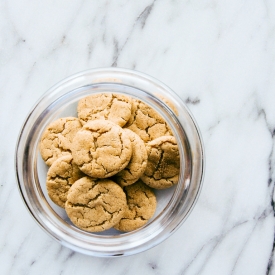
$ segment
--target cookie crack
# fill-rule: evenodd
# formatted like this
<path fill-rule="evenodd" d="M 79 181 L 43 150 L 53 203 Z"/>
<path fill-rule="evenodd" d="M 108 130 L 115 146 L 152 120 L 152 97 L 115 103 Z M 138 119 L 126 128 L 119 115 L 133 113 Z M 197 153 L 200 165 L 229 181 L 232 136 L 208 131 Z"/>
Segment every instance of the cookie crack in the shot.
<path fill-rule="evenodd" d="M 160 170 L 161 170 L 160 167 L 162 163 L 164 155 L 164 151 L 162 150 L 157 150 L 160 151 L 160 155 L 161 154 L 158 162 L 156 166 L 155 171 L 153 174 L 153 178 L 156 179 L 155 176 L 156 172 Z"/>
<path fill-rule="evenodd" d="M 165 121 L 162 117 L 157 117 L 160 115 L 156 114 L 156 117 L 152 116 L 148 113 L 144 114 L 146 113 L 142 113 L 145 115 L 149 118 L 154 120 L 154 123 L 146 128 L 145 130 L 147 134 L 151 137 L 148 132 L 148 129 L 156 125 L 156 124 L 160 124 L 165 126 L 166 132 L 167 134 L 167 132 L 170 133 L 170 129 Z"/>
<path fill-rule="evenodd" d="M 72 204 L 71 202 L 71 208 L 82 207 L 83 209 L 85 208 L 94 209 L 95 207 L 96 206 L 92 207 L 88 206 L 87 204 L 77 203 Z M 112 219 L 114 214 L 119 212 L 120 211 L 116 211 L 112 212 L 108 211 L 104 205 L 100 204 L 104 210 L 106 212 L 111 215 L 111 219 Z M 80 212 L 83 217 L 84 218 L 83 214 Z M 90 201 L 94 201 L 92 200 L 94 199 L 90 200 Z M 96 220 L 92 220 L 95 221 L 96 223 Z"/>
<path fill-rule="evenodd" d="M 88 205 L 92 202 L 96 201 L 97 199 L 101 197 L 102 193 L 97 194 L 94 198 L 88 200 L 87 205 L 89 207 Z M 104 192 L 103 194 L 105 194 Z"/>
<path fill-rule="evenodd" d="M 64 126 L 65 122 L 64 122 L 63 126 L 63 130 L 59 131 L 59 130 L 54 129 L 54 128 L 49 129 L 47 130 L 51 133 L 50 134 L 56 135 L 62 133 L 62 131 L 64 130 Z"/>
<path fill-rule="evenodd" d="M 146 219 L 141 215 L 143 214 L 139 214 L 136 210 L 135 213 L 135 217 L 132 219 L 137 220 L 139 218 L 142 220 L 148 220 Z M 134 205 L 138 208 L 140 209 L 142 208 L 137 205 Z"/>
<path fill-rule="evenodd" d="M 142 191 L 142 189 L 141 192 L 143 192 L 143 193 L 149 201 L 150 197 L 148 196 L 146 191 Z"/>
<path fill-rule="evenodd" d="M 156 122 L 153 124 L 159 123 L 157 122 L 161 123 L 160 122 L 164 123 L 162 121 L 155 117 L 149 115 L 151 114 L 147 113 L 146 112 L 146 116 L 154 120 Z M 143 114 L 145 115 L 144 112 Z"/>
<path fill-rule="evenodd" d="M 88 205 L 80 203 L 71 203 L 71 207 L 74 208 L 79 207 L 93 209 L 96 207 L 89 207 Z M 81 212 L 80 213 L 83 215 Z"/>
<path fill-rule="evenodd" d="M 153 175 L 153 179 L 157 182 L 160 182 L 162 180 L 168 181 L 170 183 L 174 185 L 173 181 L 170 179 L 174 177 L 166 177 L 168 178 L 163 177 L 160 179 L 156 179 Z"/>
<path fill-rule="evenodd" d="M 134 174 L 133 176 L 131 169 L 127 167 L 123 170 L 126 170 L 133 178 Z"/>
<path fill-rule="evenodd" d="M 101 226 L 103 230 L 104 228 L 105 230 L 104 226 L 107 222 L 108 224 L 108 220 L 107 220 L 103 221 L 103 222 L 96 225 L 97 226 Z M 92 227 L 93 227 L 93 226 L 92 225 Z M 87 226 L 87 228 L 88 228 L 88 227 Z"/>
<path fill-rule="evenodd" d="M 139 101 L 138 103 L 135 110 L 131 115 L 132 118 L 130 119 L 131 123 L 129 123 L 129 120 L 125 126 L 128 127 L 129 127 L 134 124 L 135 121 L 137 116 L 137 112 L 138 112 L 140 108 L 139 107 Z"/>
<path fill-rule="evenodd" d="M 122 131 L 121 133 L 120 131 L 119 136 L 121 147 L 119 155 L 118 154 L 119 159 L 121 159 L 121 155 L 124 150 L 124 144 L 122 138 Z"/>
<path fill-rule="evenodd" d="M 113 102 L 115 97 L 112 93 L 111 96 L 112 96 L 110 101 L 106 107 L 106 111 L 108 112 L 104 113 L 104 118 L 107 119 L 108 119 L 108 118 L 110 114 L 110 110 L 113 104 Z"/>
<path fill-rule="evenodd" d="M 118 101 L 127 103 L 131 104 L 124 98 L 119 98 L 116 96 L 113 97 L 116 98 Z"/>
<path fill-rule="evenodd" d="M 53 154 L 47 158 L 45 158 L 45 162 L 46 162 L 50 159 L 53 158 Z M 47 149 L 48 149 L 48 148 L 47 147 Z"/>
<path fill-rule="evenodd" d="M 122 211 L 124 209 L 120 208 L 119 210 L 116 210 L 112 212 L 111 211 L 107 209 L 105 205 L 102 205 L 105 211 L 112 216 L 113 219 L 113 215 L 116 213 L 118 213 Z M 102 202 L 105 202 L 103 203 L 109 206 L 110 206 L 112 205 L 107 202 L 102 198 Z"/>
<path fill-rule="evenodd" d="M 96 222 L 96 220 L 91 220 L 91 222 L 88 224 L 90 225 L 82 226 L 83 229 L 87 229 L 92 227 L 93 229 L 95 226 L 99 226 L 102 227 L 103 231 L 105 229 L 104 226 L 107 222 L 108 223 L 109 220 L 107 219 L 102 222 L 100 223 L 97 223 Z M 92 225 L 92 222 L 95 222 L 97 224 L 93 225 Z M 81 218 L 84 219 L 84 218 L 85 217 Z"/>
<path fill-rule="evenodd" d="M 140 110 L 139 105 L 140 104 L 138 104 L 136 109 L 134 113 L 133 122 L 137 121 L 136 120 L 137 115 L 139 110 Z M 132 122 L 132 124 L 133 124 L 133 123 Z"/>
<path fill-rule="evenodd" d="M 62 133 L 66 130 L 66 125 L 67 121 L 65 121 L 63 125 L 62 124 L 63 130 L 58 134 L 62 134 L 65 138 L 66 136 L 70 131 L 71 132 L 71 130 L 69 130 L 69 132 L 67 134 Z"/>
<path fill-rule="evenodd" d="M 55 181 L 57 179 L 64 180 L 68 183 L 66 184 L 69 184 L 69 179 L 72 177 L 63 177 L 60 175 L 58 175 L 54 177 L 50 177 L 49 180 L 51 180 Z"/>
<path fill-rule="evenodd" d="M 106 177 L 110 172 L 109 173 L 107 169 L 103 164 L 102 162 L 101 167 L 102 167 L 106 174 Z"/>

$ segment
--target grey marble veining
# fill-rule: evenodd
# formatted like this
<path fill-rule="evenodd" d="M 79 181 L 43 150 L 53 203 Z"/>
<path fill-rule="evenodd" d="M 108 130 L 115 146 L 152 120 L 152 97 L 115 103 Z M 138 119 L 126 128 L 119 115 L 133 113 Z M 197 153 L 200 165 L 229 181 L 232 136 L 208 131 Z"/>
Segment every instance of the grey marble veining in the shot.
<path fill-rule="evenodd" d="M 0 5 L 0 134 L 1 145 L 0 156 L 0 274 L 110 274 L 114 275 L 127 274 L 216 275 L 246 275 L 275 274 L 274 234 L 275 132 L 275 2 L 271 0 L 237 0 L 227 1 L 207 0 L 195 1 L 191 0 L 93 1 L 35 1 L 1 0 Z M 151 250 L 126 258 L 108 259 L 94 258 L 73 252 L 54 241 L 32 219 L 22 201 L 17 188 L 14 170 L 14 152 L 18 133 L 30 109 L 44 92 L 58 81 L 72 74 L 86 69 L 110 66 L 135 69 L 158 78 L 177 92 L 190 108 L 200 127 L 204 141 L 206 154 L 206 170 L 204 184 L 199 200 L 190 217 L 170 238 Z"/>

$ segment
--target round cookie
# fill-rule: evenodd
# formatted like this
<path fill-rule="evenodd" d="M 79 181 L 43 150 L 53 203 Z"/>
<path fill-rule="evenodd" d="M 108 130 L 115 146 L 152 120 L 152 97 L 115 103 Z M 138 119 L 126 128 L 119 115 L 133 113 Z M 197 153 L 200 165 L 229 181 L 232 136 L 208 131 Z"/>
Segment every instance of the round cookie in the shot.
<path fill-rule="evenodd" d="M 81 99 L 78 104 L 77 110 L 78 112 L 78 116 L 83 126 L 88 120 L 103 119 L 109 120 L 121 126 L 125 125 L 131 115 L 131 110 L 132 106 L 131 102 L 131 98 L 127 97 L 128 96 L 112 93 L 102 93 L 100 94 L 94 94 Z"/>
<path fill-rule="evenodd" d="M 165 120 L 152 108 L 145 103 L 141 101 L 136 99 L 132 99 L 132 112 L 131 116 L 129 120 L 124 127 L 129 129 L 139 135 L 144 142 L 148 142 L 161 136 L 168 136 L 166 135 L 172 136 L 172 132 Z"/>
<path fill-rule="evenodd" d="M 106 178 L 112 176 L 125 168 L 128 164 L 131 158 L 132 152 L 132 147 L 130 139 L 120 126 L 108 120 L 96 120 L 87 122 L 79 132 L 75 136 L 72 146 L 72 154 L 75 162 L 79 167 L 81 171 L 90 176 L 96 178 Z"/>
<path fill-rule="evenodd" d="M 137 181 L 144 172 L 146 168 L 147 164 L 147 151 L 145 145 L 143 141 L 137 134 L 132 131 L 128 129 L 124 129 L 124 132 L 128 135 L 132 145 L 132 156 L 129 163 L 128 164 L 122 171 L 118 172 L 115 176 L 115 181 L 122 186 L 127 186 Z"/>
<path fill-rule="evenodd" d="M 114 226 L 115 229 L 126 232 L 135 230 L 141 227 L 147 223 L 150 218 L 154 215 L 156 208 L 157 202 L 156 197 L 152 189 L 144 184 L 141 180 L 140 180 L 130 186 L 126 186 L 124 189 L 127 199 L 127 208 L 124 214 L 119 223 Z"/>
<path fill-rule="evenodd" d="M 141 180 L 149 186 L 153 188 L 159 189 L 163 189 L 168 188 L 178 183 L 179 172 L 180 168 L 180 158 L 178 148 L 175 137 L 169 136 L 164 136 L 156 139 L 148 143 L 146 147 L 148 155 L 148 160 L 146 169 L 144 173 L 141 177 Z"/>
<path fill-rule="evenodd" d="M 127 207 L 126 196 L 121 187 L 109 179 L 98 180 L 87 177 L 83 177 L 74 183 L 69 190 L 65 207 L 66 212 L 73 224 L 82 229 L 91 232 L 98 232 L 109 229 L 119 222 L 123 215 Z"/>
<path fill-rule="evenodd" d="M 73 183 L 85 175 L 81 172 L 76 164 L 74 164 L 73 159 L 71 154 L 60 157 L 54 161 L 48 171 L 46 183 L 48 194 L 52 201 L 59 206 L 63 208 L 65 207 L 65 203 L 67 199 L 67 195 L 68 191 Z"/>
<path fill-rule="evenodd" d="M 53 122 L 48 125 L 41 138 L 40 143 L 40 151 L 42 158 L 48 166 L 51 166 L 54 161 L 58 158 L 64 155 L 67 155 L 71 153 L 71 144 L 76 133 L 82 128 L 82 124 L 80 122 L 78 118 L 72 117 L 66 117 L 64 118 L 60 118 Z"/>

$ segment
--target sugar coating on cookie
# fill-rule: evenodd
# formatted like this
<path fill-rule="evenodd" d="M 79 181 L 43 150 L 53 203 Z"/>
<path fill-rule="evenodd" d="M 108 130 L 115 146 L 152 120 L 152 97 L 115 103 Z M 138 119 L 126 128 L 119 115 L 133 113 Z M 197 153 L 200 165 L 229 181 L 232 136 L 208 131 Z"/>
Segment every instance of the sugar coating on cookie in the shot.
<path fill-rule="evenodd" d="M 48 166 L 51 166 L 54 161 L 58 158 L 64 155 L 69 155 L 71 152 L 71 146 L 73 139 L 78 131 L 82 128 L 82 124 L 80 122 L 78 118 L 72 117 L 64 117 L 66 118 L 61 118 L 49 124 L 49 125 L 46 129 L 42 135 L 40 142 L 40 151 L 42 158 Z"/>
<path fill-rule="evenodd" d="M 106 230 L 117 224 L 122 217 L 127 207 L 126 196 L 122 189 L 119 185 L 108 179 L 93 179 L 89 177 L 83 177 L 72 185 L 68 193 L 65 209 L 68 216 L 74 225 L 82 229 L 91 232 L 98 232 Z"/>
<path fill-rule="evenodd" d="M 103 119 L 109 120 L 121 126 L 125 125 L 129 119 L 131 115 L 131 110 L 132 106 L 131 102 L 131 98 L 124 95 L 113 93 L 102 93 L 100 94 L 94 94 L 81 99 L 78 104 L 77 110 L 78 112 L 78 116 L 83 126 L 88 120 Z"/>
<path fill-rule="evenodd" d="M 143 141 L 147 142 L 157 138 L 161 136 L 168 136 L 166 135 L 172 136 L 172 132 L 165 120 L 161 117 L 159 113 L 145 103 L 141 101 L 136 99 L 132 99 L 132 113 L 130 119 L 124 127 L 131 130 L 140 136 Z"/>
<path fill-rule="evenodd" d="M 144 172 L 146 168 L 147 164 L 147 158 L 148 158 L 146 149 L 145 144 L 141 138 L 135 133 L 132 131 L 128 129 L 124 129 L 124 131 L 128 136 L 131 142 L 132 146 L 132 156 L 127 166 L 121 171 L 115 175 L 115 178 L 116 182 L 122 186 L 127 186 L 137 181 Z"/>
<path fill-rule="evenodd" d="M 149 186 L 153 188 L 159 189 L 163 189 L 168 188 L 178 183 L 179 174 L 180 168 L 180 157 L 178 148 L 177 143 L 175 137 L 169 136 L 162 136 L 148 143 L 146 147 L 148 155 L 148 160 L 146 169 L 144 173 L 141 177 L 141 180 Z"/>
<path fill-rule="evenodd" d="M 54 161 L 48 171 L 47 176 L 46 184 L 49 197 L 54 203 L 63 208 L 65 207 L 65 203 L 67 199 L 68 190 L 70 189 L 71 185 L 79 179 L 85 175 L 81 172 L 77 165 L 73 162 L 73 158 L 71 154 L 60 157 Z"/>
<path fill-rule="evenodd" d="M 85 174 L 95 178 L 106 178 L 112 176 L 125 168 L 128 164 L 131 158 L 132 152 L 132 147 L 130 139 L 120 126 L 108 120 L 96 120 L 87 122 L 79 132 L 75 136 L 72 146 L 72 153 L 74 161 Z"/>
<path fill-rule="evenodd" d="M 156 208 L 157 203 L 155 194 L 151 188 L 147 186 L 140 180 L 135 183 L 131 185 L 124 188 L 126 194 L 127 202 L 127 208 L 123 216 L 119 222 L 113 227 L 118 230 L 126 232 L 135 230 L 141 227 L 147 223 L 150 218 L 154 215 Z"/>

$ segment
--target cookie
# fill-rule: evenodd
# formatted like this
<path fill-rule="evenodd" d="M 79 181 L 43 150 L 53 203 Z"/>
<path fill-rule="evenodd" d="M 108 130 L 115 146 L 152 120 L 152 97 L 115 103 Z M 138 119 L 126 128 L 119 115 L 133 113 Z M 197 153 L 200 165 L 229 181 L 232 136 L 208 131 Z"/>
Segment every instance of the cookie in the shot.
<path fill-rule="evenodd" d="M 126 232 L 135 230 L 141 227 L 147 223 L 150 218 L 154 215 L 156 208 L 157 203 L 155 194 L 151 188 L 147 186 L 140 180 L 130 186 L 126 186 L 124 189 L 127 199 L 127 208 L 119 223 L 114 226 L 115 229 Z"/>
<path fill-rule="evenodd" d="M 147 142 L 162 136 L 172 135 L 172 132 L 165 120 L 152 108 L 145 103 L 141 101 L 136 99 L 132 99 L 132 112 L 131 116 L 129 120 L 124 127 L 129 129 L 139 135 L 144 142 Z"/>
<path fill-rule="evenodd" d="M 72 117 L 64 117 L 66 118 L 61 118 L 49 124 L 49 125 L 44 132 L 41 138 L 40 143 L 40 151 L 42 158 L 48 166 L 51 166 L 54 161 L 58 158 L 64 155 L 69 155 L 71 152 L 71 145 L 74 137 L 77 132 L 82 128 L 82 124 L 80 122 L 78 118 Z"/>
<path fill-rule="evenodd" d="M 127 97 L 128 96 L 112 93 L 102 93 L 100 94 L 94 94 L 81 99 L 78 104 L 77 110 L 78 112 L 78 116 L 83 126 L 88 120 L 103 119 L 109 120 L 121 126 L 125 125 L 131 115 L 131 110 L 132 106 L 131 102 L 131 98 Z"/>
<path fill-rule="evenodd" d="M 72 153 L 74 161 L 85 174 L 95 178 L 105 178 L 110 177 L 122 170 L 127 166 L 131 158 L 132 152 L 132 147 L 130 139 L 120 126 L 108 120 L 94 120 L 86 123 L 80 131 L 79 130 L 75 137 L 72 146 Z"/>
<path fill-rule="evenodd" d="M 69 190 L 65 207 L 66 212 L 73 224 L 82 229 L 91 232 L 98 232 L 106 230 L 117 224 L 124 214 L 127 206 L 126 196 L 121 187 L 109 179 L 97 180 L 99 179 L 93 179 L 89 177 L 83 177 L 74 183 Z"/>
<path fill-rule="evenodd" d="M 46 183 L 48 194 L 52 201 L 59 206 L 63 208 L 65 207 L 65 203 L 67 199 L 67 195 L 68 191 L 73 183 L 85 175 L 79 170 L 77 165 L 73 163 L 73 159 L 71 154 L 60 157 L 54 161 L 48 171 Z"/>
<path fill-rule="evenodd" d="M 115 181 L 122 186 L 127 186 L 137 181 L 144 172 L 146 168 L 147 164 L 147 151 L 145 145 L 143 141 L 137 134 L 132 131 L 128 129 L 123 130 L 128 136 L 131 142 L 132 146 L 132 156 L 129 163 L 128 164 L 122 171 L 118 172 L 115 176 Z"/>
<path fill-rule="evenodd" d="M 178 147 L 175 138 L 171 136 L 164 136 L 156 139 L 148 143 L 146 147 L 148 155 L 148 160 L 146 169 L 144 173 L 141 177 L 141 180 L 149 186 L 153 188 L 159 189 L 163 189 L 168 188 L 178 183 L 180 164 L 180 159 Z"/>

